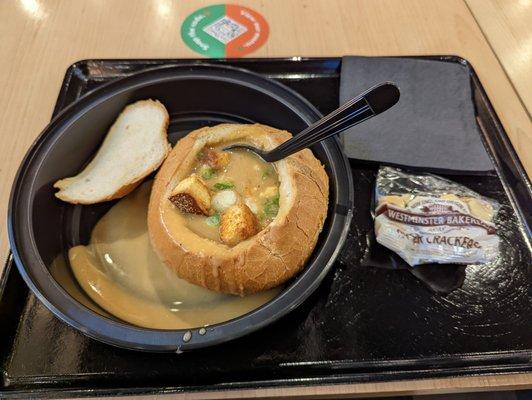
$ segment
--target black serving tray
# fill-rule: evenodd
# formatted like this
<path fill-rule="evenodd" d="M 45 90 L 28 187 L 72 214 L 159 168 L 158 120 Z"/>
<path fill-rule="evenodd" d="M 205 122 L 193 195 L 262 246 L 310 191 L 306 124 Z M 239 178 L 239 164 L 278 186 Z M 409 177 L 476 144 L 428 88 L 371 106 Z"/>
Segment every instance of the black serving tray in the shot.
<path fill-rule="evenodd" d="M 495 266 L 469 266 L 463 287 L 446 296 L 434 294 L 407 271 L 360 267 L 360 260 L 367 250 L 366 234 L 372 227 L 369 206 L 376 167 L 352 163 L 355 193 L 354 217 L 346 244 L 334 267 L 316 292 L 298 309 L 267 328 L 227 344 L 183 354 L 149 354 L 119 349 L 90 339 L 56 319 L 27 289 L 10 256 L 0 283 L 0 360 L 2 371 L 0 394 L 24 398 L 30 396 L 87 396 L 134 393 L 163 393 L 188 390 L 192 391 L 358 382 L 532 371 L 532 259 L 530 247 L 532 208 L 530 183 L 474 71 L 466 61 L 457 57 L 424 57 L 447 62 L 458 62 L 469 67 L 477 118 L 485 143 L 496 165 L 496 173 L 483 176 L 455 176 L 451 178 L 487 196 L 496 198 L 502 205 L 498 220 L 502 243 L 502 255 Z M 284 59 L 208 60 L 246 68 L 280 81 L 300 93 L 325 114 L 337 107 L 341 58 L 303 59 Z M 150 67 L 198 61 L 194 60 L 87 60 L 76 63 L 68 69 L 54 110 L 55 114 L 82 95 L 104 83 Z"/>

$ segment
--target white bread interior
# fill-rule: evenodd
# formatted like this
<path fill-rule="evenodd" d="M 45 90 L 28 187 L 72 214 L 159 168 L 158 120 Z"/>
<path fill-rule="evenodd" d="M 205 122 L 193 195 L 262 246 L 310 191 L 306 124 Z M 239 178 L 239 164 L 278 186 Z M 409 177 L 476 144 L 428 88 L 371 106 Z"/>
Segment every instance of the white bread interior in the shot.
<path fill-rule="evenodd" d="M 167 129 L 169 121 L 169 116 L 167 110 L 159 101 L 149 100 L 141 100 L 127 106 L 118 117 L 109 130 L 102 144 L 94 157 L 86 167 L 75 176 L 62 179 L 55 182 L 54 187 L 60 189 L 55 195 L 63 201 L 75 204 L 93 204 L 123 197 L 130 192 L 148 175 L 159 167 L 168 154 L 171 148 L 167 140 Z"/>

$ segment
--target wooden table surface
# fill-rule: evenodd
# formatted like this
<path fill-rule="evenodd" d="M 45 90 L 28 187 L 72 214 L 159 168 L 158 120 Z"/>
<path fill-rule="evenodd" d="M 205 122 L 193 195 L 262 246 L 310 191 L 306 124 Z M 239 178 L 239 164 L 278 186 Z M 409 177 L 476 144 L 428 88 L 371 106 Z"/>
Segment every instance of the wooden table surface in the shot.
<path fill-rule="evenodd" d="M 474 17 L 481 28 L 486 38 L 504 69 L 520 99 L 530 115 L 532 111 L 532 5 L 530 0 L 466 0 L 469 7 Z"/>
<path fill-rule="evenodd" d="M 532 1 L 526 0 L 387 0 L 251 0 L 239 2 L 260 12 L 270 24 L 270 36 L 265 45 L 251 55 L 255 57 L 369 55 L 459 55 L 469 60 L 477 72 L 528 174 L 532 171 L 532 122 L 530 118 L 532 107 Z M 65 70 L 76 60 L 91 58 L 195 58 L 199 56 L 185 46 L 180 36 L 180 26 L 184 18 L 195 9 L 220 1 L 136 0 L 1 0 L 0 5 L 0 131 L 3 153 L 0 163 L 0 217 L 5 221 L 7 202 L 13 177 L 24 154 L 34 139 L 48 122 Z M 212 393 L 209 398 L 230 397 L 301 396 L 389 394 L 502 389 L 532 387 L 532 374 L 502 375 L 301 388 Z M 8 249 L 5 222 L 0 230 L 0 248 L 4 259 Z"/>

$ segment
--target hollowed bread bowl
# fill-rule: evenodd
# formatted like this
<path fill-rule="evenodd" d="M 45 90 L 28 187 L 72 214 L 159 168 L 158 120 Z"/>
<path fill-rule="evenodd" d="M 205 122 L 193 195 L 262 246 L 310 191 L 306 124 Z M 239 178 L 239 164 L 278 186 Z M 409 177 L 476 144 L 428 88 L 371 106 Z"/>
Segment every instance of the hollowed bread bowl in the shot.
<path fill-rule="evenodd" d="M 223 124 L 196 130 L 177 142 L 157 174 L 152 189 L 148 214 L 148 228 L 152 245 L 161 260 L 181 278 L 214 291 L 241 295 L 250 294 L 278 286 L 295 276 L 304 266 L 315 246 L 327 214 L 329 186 L 328 177 L 320 161 L 316 159 L 310 150 L 306 149 L 275 163 L 275 168 L 279 177 L 279 211 L 274 220 L 256 235 L 231 247 L 199 236 L 187 227 L 185 217 L 173 208 L 168 198 L 173 188 L 182 180 L 189 176 L 199 153 L 204 147 L 227 142 L 242 142 L 264 149 L 271 149 L 292 137 L 289 132 L 258 124 Z M 170 219 L 165 217 L 168 212 L 177 213 Z"/>

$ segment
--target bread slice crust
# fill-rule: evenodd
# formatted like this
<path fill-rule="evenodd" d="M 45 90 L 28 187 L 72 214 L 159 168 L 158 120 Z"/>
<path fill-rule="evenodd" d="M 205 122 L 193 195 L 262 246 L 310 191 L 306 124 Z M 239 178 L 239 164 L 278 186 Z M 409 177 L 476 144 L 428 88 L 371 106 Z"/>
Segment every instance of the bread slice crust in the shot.
<path fill-rule="evenodd" d="M 168 197 L 173 188 L 190 174 L 197 155 L 204 147 L 230 141 L 240 141 L 270 150 L 292 137 L 290 133 L 259 124 L 222 124 L 212 127 L 203 128 L 192 132 L 178 142 L 161 167 L 153 184 L 148 213 L 148 229 L 153 248 L 163 262 L 167 265 L 181 278 L 214 291 L 239 295 L 249 294 L 265 290 L 282 284 L 300 272 L 313 251 L 327 215 L 329 188 L 328 177 L 323 166 L 307 148 L 275 164 L 279 177 L 279 212 L 273 221 L 265 228 L 250 238 L 232 247 L 199 236 L 187 228 L 185 219 L 178 219 L 176 223 L 170 223 L 165 213 L 178 212 L 170 207 Z"/>

